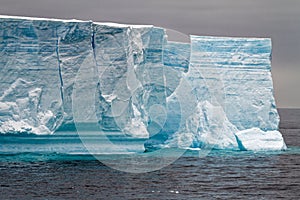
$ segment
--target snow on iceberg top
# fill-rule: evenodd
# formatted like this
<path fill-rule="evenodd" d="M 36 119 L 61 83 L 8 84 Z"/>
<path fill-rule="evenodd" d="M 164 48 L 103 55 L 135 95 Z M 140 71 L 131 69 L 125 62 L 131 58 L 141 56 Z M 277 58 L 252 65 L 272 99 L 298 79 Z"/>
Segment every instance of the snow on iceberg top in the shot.
<path fill-rule="evenodd" d="M 265 41 L 263 40 L 271 42 L 271 38 L 257 37 L 241 37 L 229 36 L 231 37 L 227 36 L 202 36 L 194 35 L 190 35 L 191 38 L 195 39 L 199 38 L 198 39 L 204 40 L 204 39 L 208 41 L 212 40 L 215 41 L 222 41 L 226 40 L 239 41 Z"/>
<path fill-rule="evenodd" d="M 144 25 L 128 24 L 121 24 L 113 22 L 92 22 L 97 25 L 102 25 L 114 27 L 127 28 L 125 27 L 138 28 L 151 28 L 154 26 L 152 25 Z"/>
<path fill-rule="evenodd" d="M 42 21 L 40 20 L 52 21 L 69 22 L 88 22 L 86 21 L 74 19 L 63 19 L 47 18 L 32 17 L 18 16 L 12 16 L 4 15 L 0 15 L 0 18 L 4 19 L 8 19 L 25 20 L 33 20 Z"/>
<path fill-rule="evenodd" d="M 48 18 L 32 17 L 20 16 L 16 16 L 0 15 L 0 19 L 9 19 L 24 20 L 28 20 L 43 21 L 41 20 L 49 21 L 66 22 L 92 22 L 95 24 L 100 25 L 104 25 L 114 27 L 118 27 L 123 28 L 127 27 L 138 28 L 145 28 L 149 27 L 150 28 L 154 26 L 152 25 L 146 25 L 128 24 L 121 24 L 113 22 L 94 22 L 91 20 L 85 21 L 87 20 L 69 19 L 64 19 Z"/>

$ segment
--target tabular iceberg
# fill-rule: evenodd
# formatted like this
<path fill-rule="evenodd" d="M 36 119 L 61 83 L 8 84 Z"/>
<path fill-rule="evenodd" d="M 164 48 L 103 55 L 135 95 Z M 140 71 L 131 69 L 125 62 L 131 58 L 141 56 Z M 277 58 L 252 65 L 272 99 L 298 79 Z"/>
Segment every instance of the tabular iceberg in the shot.
<path fill-rule="evenodd" d="M 169 41 L 165 29 L 153 26 L 133 25 L 125 25 L 110 23 L 96 23 L 89 21 L 0 16 L 0 78 L 0 130 L 2 134 L 19 133 L 50 134 L 58 130 L 68 128 L 74 125 L 74 109 L 78 109 L 85 120 L 91 115 L 84 105 L 73 108 L 74 89 L 82 102 L 93 102 L 98 128 L 104 131 L 119 131 L 130 137 L 146 138 L 145 147 L 149 149 L 175 146 L 182 148 L 210 148 L 252 150 L 279 150 L 287 148 L 278 129 L 279 118 L 274 101 L 270 62 L 271 50 L 271 39 L 249 38 L 235 38 L 191 36 L 191 44 Z M 84 95 L 93 90 L 95 95 Z M 79 78 L 78 73 L 87 74 Z"/>

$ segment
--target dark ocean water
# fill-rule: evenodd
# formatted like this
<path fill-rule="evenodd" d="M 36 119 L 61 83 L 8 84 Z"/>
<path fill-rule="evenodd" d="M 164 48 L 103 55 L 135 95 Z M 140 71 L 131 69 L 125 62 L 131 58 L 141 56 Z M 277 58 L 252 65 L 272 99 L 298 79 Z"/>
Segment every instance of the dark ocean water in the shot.
<path fill-rule="evenodd" d="M 296 199 L 300 199 L 300 110 L 290 109 L 280 109 L 281 121 L 280 127 L 288 147 L 288 151 L 278 152 L 262 152 L 258 153 L 238 151 L 212 151 L 205 157 L 199 158 L 197 151 L 188 151 L 174 163 L 157 171 L 139 174 L 126 173 L 112 169 L 102 164 L 92 156 L 86 154 L 78 155 L 83 152 L 82 147 L 73 147 L 81 141 L 73 136 L 57 136 L 50 139 L 46 137 L 32 137 L 20 136 L 16 137 L 6 136 L 0 136 L 0 199 L 135 199 Z M 19 145 L 21 140 L 23 144 Z"/>

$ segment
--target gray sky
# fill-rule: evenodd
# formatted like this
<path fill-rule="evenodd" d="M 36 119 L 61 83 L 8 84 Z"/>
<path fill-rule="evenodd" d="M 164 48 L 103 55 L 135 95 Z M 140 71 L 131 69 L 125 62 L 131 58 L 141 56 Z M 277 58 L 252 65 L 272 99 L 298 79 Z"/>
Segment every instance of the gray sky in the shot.
<path fill-rule="evenodd" d="M 300 107 L 300 0 L 294 0 L 76 0 L 0 0 L 0 14 L 26 16 L 61 18 L 72 18 L 97 21 L 108 21 L 121 23 L 142 24 L 151 24 L 177 30 L 186 34 L 226 36 L 244 36 L 271 37 L 273 44 L 273 52 L 272 69 L 276 100 L 278 107 Z"/>

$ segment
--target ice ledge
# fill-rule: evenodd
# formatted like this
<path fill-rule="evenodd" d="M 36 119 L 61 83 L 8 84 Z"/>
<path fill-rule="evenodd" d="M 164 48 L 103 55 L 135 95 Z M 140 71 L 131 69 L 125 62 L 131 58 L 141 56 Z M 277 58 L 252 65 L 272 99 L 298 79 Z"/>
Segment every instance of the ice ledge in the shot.
<path fill-rule="evenodd" d="M 238 145 L 240 150 L 261 151 L 285 150 L 287 148 L 283 138 L 280 132 L 275 130 L 276 131 L 262 131 L 261 129 L 257 128 L 250 128 L 252 129 L 248 129 L 240 131 L 235 134 Z"/>

